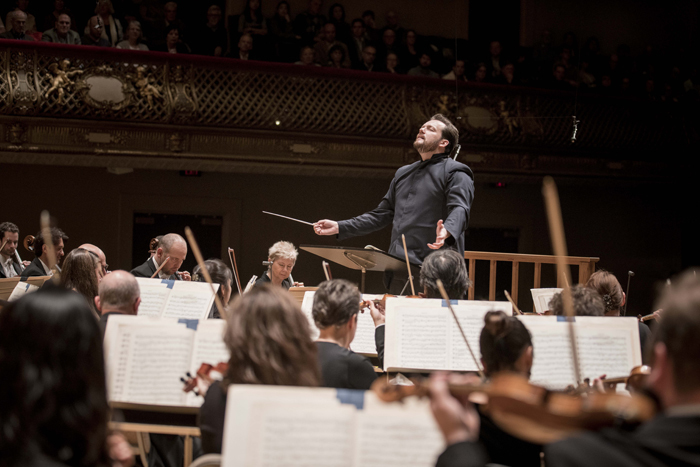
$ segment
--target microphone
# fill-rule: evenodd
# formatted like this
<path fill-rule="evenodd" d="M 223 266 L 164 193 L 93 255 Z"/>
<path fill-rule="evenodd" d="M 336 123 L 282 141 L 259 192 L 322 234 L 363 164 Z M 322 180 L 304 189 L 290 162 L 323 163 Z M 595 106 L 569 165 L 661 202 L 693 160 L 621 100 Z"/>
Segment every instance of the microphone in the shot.
<path fill-rule="evenodd" d="M 573 131 L 571 139 L 571 141 L 573 144 L 576 140 L 578 127 L 578 123 L 580 123 L 580 120 L 577 120 L 576 115 L 572 116 L 573 120 Z"/>
<path fill-rule="evenodd" d="M 623 316 L 626 316 L 627 312 L 627 308 L 629 301 L 629 295 L 630 279 L 636 274 L 632 271 L 628 271 L 628 279 L 627 284 L 626 297 Z"/>

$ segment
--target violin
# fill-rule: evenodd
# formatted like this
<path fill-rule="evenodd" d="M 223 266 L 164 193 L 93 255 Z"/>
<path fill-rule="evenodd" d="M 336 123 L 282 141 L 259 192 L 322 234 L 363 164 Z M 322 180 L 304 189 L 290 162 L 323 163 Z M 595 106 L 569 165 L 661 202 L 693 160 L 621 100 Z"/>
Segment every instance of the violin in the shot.
<path fill-rule="evenodd" d="M 194 394 L 204 396 L 208 388 L 213 382 L 222 380 L 228 369 L 228 362 L 220 362 L 214 366 L 203 362 L 193 378 L 189 372 L 186 374 L 187 378 L 182 377 L 181 380 L 185 385 L 183 388 L 183 392 L 193 392 Z"/>
<path fill-rule="evenodd" d="M 404 298 L 421 299 L 426 298 L 422 292 L 417 295 L 412 295 L 400 296 L 389 294 L 384 294 L 381 299 L 371 300 L 375 306 L 377 306 L 382 309 L 386 309 L 386 300 L 389 298 Z"/>
<path fill-rule="evenodd" d="M 614 390 L 614 387 L 618 384 L 624 383 L 627 391 L 639 393 L 645 385 L 646 381 L 651 373 L 651 367 L 646 365 L 640 365 L 633 368 L 628 376 L 612 378 L 600 378 L 604 386 Z"/>
<path fill-rule="evenodd" d="M 568 394 L 533 385 L 523 376 L 512 373 L 501 373 L 493 376 L 491 380 L 485 383 L 468 385 L 449 385 L 450 392 L 456 396 L 468 396 L 470 401 L 482 404 L 481 411 L 488 415 L 500 428 L 514 436 L 533 443 L 546 444 L 562 439 L 582 430 L 596 430 L 618 424 L 622 422 L 633 424 L 643 423 L 655 416 L 656 408 L 654 402 L 645 396 L 634 394 L 630 396 L 607 393 Z M 381 401 L 388 402 L 401 401 L 408 396 L 429 397 L 428 380 L 412 380 L 415 386 L 391 386 L 383 379 L 377 379 L 370 388 Z"/>

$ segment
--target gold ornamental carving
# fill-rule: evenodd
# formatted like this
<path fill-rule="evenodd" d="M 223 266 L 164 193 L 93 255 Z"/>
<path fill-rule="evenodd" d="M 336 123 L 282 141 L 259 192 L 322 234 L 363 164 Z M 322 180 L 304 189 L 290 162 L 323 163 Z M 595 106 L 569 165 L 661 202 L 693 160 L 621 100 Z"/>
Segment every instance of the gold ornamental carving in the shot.
<path fill-rule="evenodd" d="M 21 145 L 27 142 L 27 128 L 24 124 L 20 123 L 15 123 L 10 125 L 6 129 L 6 141 L 14 145 Z"/>
<path fill-rule="evenodd" d="M 81 79 L 76 85 L 76 89 L 80 96 L 82 101 L 94 108 L 101 114 L 108 112 L 112 112 L 119 111 L 133 104 L 133 99 L 135 91 L 127 75 L 110 66 L 104 65 L 100 66 L 88 68 L 81 77 Z"/>
<path fill-rule="evenodd" d="M 135 74 L 127 74 L 128 77 L 139 96 L 146 99 L 147 103 L 147 107 L 149 111 L 154 110 L 154 100 L 157 99 L 163 101 L 164 97 L 159 86 L 155 85 L 156 81 L 152 73 L 147 73 L 145 66 L 137 66 Z"/>
<path fill-rule="evenodd" d="M 78 76 L 84 73 L 84 71 L 74 67 L 70 68 L 70 61 L 65 59 L 55 63 L 50 64 L 48 68 L 49 72 L 54 76 L 51 79 L 51 85 L 45 92 L 44 96 L 47 100 L 51 94 L 55 92 L 58 96 L 57 100 L 59 105 L 61 105 L 65 102 L 64 99 L 65 93 L 76 86 L 76 84 L 72 79 L 73 77 Z"/>

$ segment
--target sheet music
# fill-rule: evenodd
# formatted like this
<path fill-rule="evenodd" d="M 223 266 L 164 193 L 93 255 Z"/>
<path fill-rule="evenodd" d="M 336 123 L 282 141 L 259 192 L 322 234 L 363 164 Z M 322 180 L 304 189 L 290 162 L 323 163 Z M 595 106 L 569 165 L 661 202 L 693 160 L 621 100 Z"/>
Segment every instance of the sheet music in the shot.
<path fill-rule="evenodd" d="M 549 303 L 554 295 L 561 292 L 564 289 L 558 288 L 539 288 L 537 289 L 530 289 L 533 300 L 534 309 L 533 311 L 539 314 L 544 314 L 549 309 Z"/>
<path fill-rule="evenodd" d="M 137 277 L 136 279 L 139 285 L 141 301 L 138 311 L 138 316 L 154 316 L 159 317 L 164 309 L 167 300 L 171 290 L 168 287 L 168 283 L 160 279 L 141 278 Z"/>
<path fill-rule="evenodd" d="M 189 370 L 194 336 L 194 331 L 178 324 L 164 324 L 160 326 L 142 326 L 136 324 L 119 326 L 115 343 L 111 346 L 108 369 L 111 376 L 108 380 L 111 386 L 110 399 L 127 402 L 168 405 L 183 405 L 185 401 L 185 394 L 182 390 L 181 376 Z"/>
<path fill-rule="evenodd" d="M 476 371 L 477 367 L 447 306 L 443 306 L 443 299 L 427 299 L 419 300 L 411 299 L 393 298 L 387 300 L 387 322 L 384 369 L 420 370 L 425 371 L 437 370 Z M 485 314 L 489 311 L 500 310 L 512 316 L 512 305 L 508 302 L 489 302 L 464 300 L 452 305 L 475 355 L 479 359 L 479 338 Z"/>
<path fill-rule="evenodd" d="M 310 331 L 312 340 L 317 340 L 320 334 L 319 330 L 316 326 L 313 317 L 312 313 L 313 305 L 313 299 L 316 291 L 306 291 L 304 295 L 301 307 L 302 312 L 304 313 L 307 318 L 309 322 Z"/>
<path fill-rule="evenodd" d="M 17 300 L 25 295 L 25 294 L 37 291 L 39 288 L 38 286 L 32 285 L 26 282 L 19 281 L 16 285 L 9 297 L 7 301 L 11 302 Z"/>
<path fill-rule="evenodd" d="M 181 281 L 175 281 L 162 314 L 162 317 L 168 317 L 205 320 L 206 319 L 214 302 L 214 296 L 218 289 L 220 284 L 213 284 L 214 290 L 212 293 L 212 287 L 207 283 L 203 282 Z"/>
<path fill-rule="evenodd" d="M 605 373 L 609 378 L 627 375 L 633 367 L 641 364 L 641 355 L 638 326 L 635 318 L 611 317 L 576 317 L 575 323 L 581 374 L 582 378 L 595 378 Z M 568 326 L 565 321 L 557 321 L 557 316 L 519 316 L 532 335 L 534 351 L 534 358 L 531 379 L 532 384 L 542 385 L 551 389 L 562 389 L 571 384 L 575 384 L 575 379 Z"/>
<path fill-rule="evenodd" d="M 199 322 L 194 338 L 192 354 L 192 359 L 189 371 L 193 376 L 204 362 L 214 366 L 221 362 L 228 362 L 230 358 L 230 353 L 224 341 L 224 334 L 226 327 L 226 321 L 217 319 L 215 320 L 204 320 Z M 187 400 L 187 405 L 201 406 L 205 399 L 192 393 L 188 393 Z"/>

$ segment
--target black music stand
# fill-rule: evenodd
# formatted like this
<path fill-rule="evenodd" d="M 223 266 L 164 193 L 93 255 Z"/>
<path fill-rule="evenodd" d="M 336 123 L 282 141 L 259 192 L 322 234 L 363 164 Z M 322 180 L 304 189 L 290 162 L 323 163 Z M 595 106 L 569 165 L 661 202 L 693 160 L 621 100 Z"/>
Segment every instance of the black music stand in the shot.
<path fill-rule="evenodd" d="M 370 249 L 366 249 L 355 247 L 321 246 L 300 245 L 300 249 L 314 254 L 334 263 L 356 270 L 362 271 L 360 292 L 364 294 L 366 271 L 373 271 L 382 272 L 389 271 L 402 271 L 407 272 L 407 266 L 405 260 L 394 256 L 380 250 Z M 411 263 L 411 275 L 418 278 L 420 266 L 415 264 Z"/>

